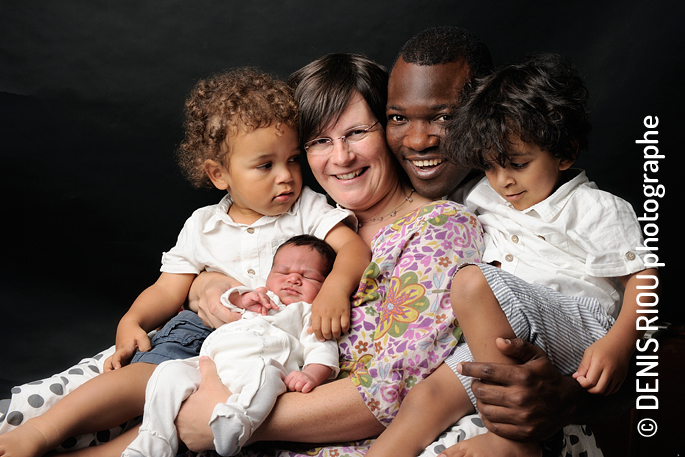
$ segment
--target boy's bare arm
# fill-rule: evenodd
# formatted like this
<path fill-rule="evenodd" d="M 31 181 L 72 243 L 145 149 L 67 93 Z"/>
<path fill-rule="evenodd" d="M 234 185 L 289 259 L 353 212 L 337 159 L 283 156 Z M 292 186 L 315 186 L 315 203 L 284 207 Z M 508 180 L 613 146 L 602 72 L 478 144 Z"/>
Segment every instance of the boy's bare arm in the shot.
<path fill-rule="evenodd" d="M 195 275 L 162 273 L 156 282 L 140 294 L 120 321 L 117 328 L 116 339 L 116 351 L 105 363 L 105 370 L 117 369 L 128 362 L 136 350 L 146 351 L 150 349 L 150 343 L 147 333 L 163 324 L 169 319 L 174 316 L 184 303 Z"/>
<path fill-rule="evenodd" d="M 349 329 L 350 319 L 350 298 L 357 290 L 359 282 L 371 259 L 370 249 L 362 239 L 344 224 L 340 223 L 328 233 L 325 239 L 337 253 L 333 269 L 324 282 L 319 293 L 313 303 L 312 314 L 312 331 L 319 340 L 336 338 Z"/>
<path fill-rule="evenodd" d="M 579 383 L 591 393 L 608 395 L 616 392 L 622 384 L 629 369 L 628 364 L 636 346 L 636 341 L 644 335 L 644 330 L 638 330 L 636 324 L 638 304 L 637 297 L 641 290 L 659 294 L 659 288 L 651 289 L 653 282 L 649 277 L 656 277 L 658 283 L 658 273 L 656 269 L 649 269 L 619 278 L 625 288 L 624 297 L 620 313 L 615 323 L 609 331 L 606 336 L 597 341 L 586 350 L 580 366 L 573 376 Z"/>

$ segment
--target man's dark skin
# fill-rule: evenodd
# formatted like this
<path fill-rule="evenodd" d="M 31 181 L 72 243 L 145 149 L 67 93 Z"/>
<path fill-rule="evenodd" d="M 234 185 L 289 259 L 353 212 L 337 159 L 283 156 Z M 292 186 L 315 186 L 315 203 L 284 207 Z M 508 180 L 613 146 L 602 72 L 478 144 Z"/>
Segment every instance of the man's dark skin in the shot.
<path fill-rule="evenodd" d="M 570 376 L 563 376 L 551 363 L 542 349 L 519 339 L 498 341 L 498 346 L 503 353 L 521 361 L 521 365 L 507 365 L 491 363 L 462 363 L 462 373 L 474 378 L 472 386 L 484 424 L 492 432 L 511 439 L 541 441 L 550 437 L 566 425 L 573 423 L 584 423 L 595 418 L 600 411 L 610 414 L 627 403 L 616 396 L 609 401 L 602 397 L 589 394 Z M 419 65 L 408 63 L 399 57 L 389 75 L 386 136 L 389 145 L 418 193 L 430 198 L 442 198 L 453 194 L 471 170 L 462 170 L 457 164 L 447 161 L 440 147 L 446 121 L 457 107 L 465 84 L 470 80 L 472 71 L 464 60 L 439 65 Z M 627 379 L 624 386 L 631 382 Z"/>
<path fill-rule="evenodd" d="M 391 72 L 388 86 L 387 121 L 386 135 L 389 146 L 407 174 L 415 190 L 425 197 L 437 199 L 452 193 L 468 172 L 447 159 L 440 149 L 440 141 L 445 132 L 446 122 L 456 108 L 465 84 L 471 79 L 471 72 L 467 63 L 462 60 L 451 63 L 429 66 L 423 66 L 407 63 L 401 57 L 395 64 Z"/>

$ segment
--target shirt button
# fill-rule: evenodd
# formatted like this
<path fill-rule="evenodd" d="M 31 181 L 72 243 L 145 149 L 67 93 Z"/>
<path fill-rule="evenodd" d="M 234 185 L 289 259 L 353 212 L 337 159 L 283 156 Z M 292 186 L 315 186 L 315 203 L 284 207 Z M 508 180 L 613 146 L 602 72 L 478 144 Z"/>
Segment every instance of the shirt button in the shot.
<path fill-rule="evenodd" d="M 508 262 L 512 262 L 514 259 L 513 255 L 509 254 L 506 254 L 505 256 L 505 260 Z"/>
<path fill-rule="evenodd" d="M 518 236 L 514 235 L 511 236 L 511 241 L 514 243 L 518 243 L 519 239 Z"/>
<path fill-rule="evenodd" d="M 248 229 L 247 227 L 247 232 L 251 234 L 253 234 L 255 230 L 253 229 L 255 228 L 250 227 Z"/>
<path fill-rule="evenodd" d="M 635 254 L 631 251 L 628 251 L 625 255 L 626 259 L 630 260 L 634 260 L 636 258 Z"/>
<path fill-rule="evenodd" d="M 247 272 L 250 275 L 254 275 L 255 273 L 256 272 L 252 269 L 248 269 Z"/>

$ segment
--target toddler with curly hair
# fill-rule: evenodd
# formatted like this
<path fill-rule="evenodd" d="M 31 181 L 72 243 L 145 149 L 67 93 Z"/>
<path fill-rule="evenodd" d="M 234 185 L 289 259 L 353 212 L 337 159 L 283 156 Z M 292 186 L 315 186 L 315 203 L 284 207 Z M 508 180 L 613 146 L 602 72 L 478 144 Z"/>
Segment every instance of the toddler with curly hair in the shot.
<path fill-rule="evenodd" d="M 351 211 L 330 207 L 325 197 L 304 187 L 299 159 L 301 153 L 297 133 L 297 107 L 292 90 L 285 82 L 252 68 L 237 68 L 201 80 L 192 91 L 186 103 L 185 137 L 178 152 L 180 166 L 195 187 L 212 186 L 228 192 L 219 203 L 196 210 L 186 222 L 174 247 L 163 255 L 161 273 L 157 281 L 141 293 L 120 321 L 116 336 L 116 351 L 105 363 L 105 371 L 66 396 L 41 415 L 32 418 L 0 437 L 0 456 L 39 456 L 52 449 L 71 436 L 111 428 L 142 414 L 147 382 L 158 364 L 167 360 L 184 359 L 198 355 L 203 341 L 213 330 L 215 325 L 203 322 L 197 314 L 189 310 L 179 311 L 186 302 L 193 279 L 203 271 L 223 273 L 240 285 L 254 289 L 265 284 L 277 248 L 292 236 L 306 234 L 325 240 L 337 253 L 332 269 L 313 303 L 311 320 L 317 339 L 325 338 L 318 329 L 334 329 L 334 337 L 349 328 L 349 300 L 370 260 L 370 249 L 347 224 L 355 224 Z M 111 455 L 120 454 L 133 436 L 104 444 L 116 449 Z M 148 332 L 163 326 L 151 339 Z"/>

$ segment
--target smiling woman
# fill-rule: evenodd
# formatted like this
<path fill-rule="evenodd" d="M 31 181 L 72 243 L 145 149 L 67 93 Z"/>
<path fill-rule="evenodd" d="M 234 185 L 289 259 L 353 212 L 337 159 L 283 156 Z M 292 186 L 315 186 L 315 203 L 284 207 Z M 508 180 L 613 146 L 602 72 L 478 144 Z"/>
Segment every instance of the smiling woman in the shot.
<path fill-rule="evenodd" d="M 448 291 L 457 265 L 480 258 L 482 233 L 476 218 L 461 205 L 445 201 L 432 201 L 413 192 L 388 147 L 381 128 L 387 87 L 387 74 L 384 68 L 363 56 L 331 53 L 300 69 L 291 77 L 302 118 L 311 119 L 314 113 L 327 112 L 318 122 L 303 123 L 307 128 L 300 127 L 302 143 L 321 138 L 335 138 L 325 154 L 306 154 L 313 174 L 329 195 L 345 208 L 352 209 L 359 220 L 368 221 L 359 228 L 359 234 L 371 246 L 372 259 L 352 300 L 350 330 L 338 339 L 341 374 L 336 380 L 320 386 L 306 394 L 288 392 L 281 396 L 270 416 L 255 432 L 253 441 L 290 441 L 305 443 L 331 443 L 321 447 L 304 451 L 268 450 L 267 455 L 364 455 L 373 437 L 392 421 L 408 391 L 438 367 L 456 344 L 460 331 L 453 318 Z M 178 417 L 180 436 L 192 450 L 211 448 L 214 438 L 207 424 L 215 406 L 231 394 L 224 387 L 216 385 L 190 396 Z M 336 140 L 360 127 L 375 125 L 361 141 L 346 142 Z M 248 447 L 243 454 L 253 455 Z M 322 107 L 335 107 L 326 112 Z"/>

